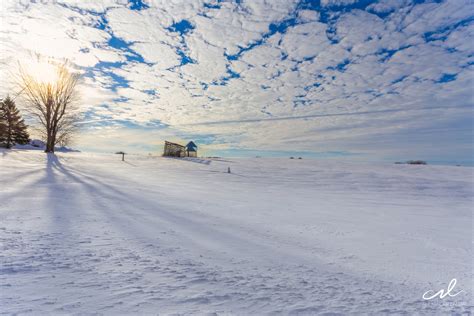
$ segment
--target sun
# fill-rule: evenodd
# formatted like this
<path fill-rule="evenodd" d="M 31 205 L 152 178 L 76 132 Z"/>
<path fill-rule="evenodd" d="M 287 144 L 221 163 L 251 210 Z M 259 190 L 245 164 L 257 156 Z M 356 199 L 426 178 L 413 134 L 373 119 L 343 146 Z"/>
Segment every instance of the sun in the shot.
<path fill-rule="evenodd" d="M 34 61 L 29 61 L 23 64 L 24 69 L 28 75 L 32 77 L 36 82 L 44 84 L 54 84 L 58 79 L 58 67 L 53 63 L 49 61 L 44 61 L 32 60 Z"/>

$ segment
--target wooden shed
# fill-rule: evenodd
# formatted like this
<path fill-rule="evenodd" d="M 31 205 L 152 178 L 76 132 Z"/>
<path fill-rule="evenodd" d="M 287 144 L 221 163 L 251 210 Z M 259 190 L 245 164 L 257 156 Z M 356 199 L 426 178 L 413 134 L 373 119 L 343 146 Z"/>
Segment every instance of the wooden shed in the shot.
<path fill-rule="evenodd" d="M 166 141 L 165 142 L 164 151 L 163 156 L 174 157 L 182 157 L 186 156 L 186 147 L 182 145 Z"/>
<path fill-rule="evenodd" d="M 197 145 L 192 141 L 191 141 L 185 146 L 175 143 L 167 141 L 165 141 L 164 150 L 163 156 L 174 157 L 197 157 Z"/>

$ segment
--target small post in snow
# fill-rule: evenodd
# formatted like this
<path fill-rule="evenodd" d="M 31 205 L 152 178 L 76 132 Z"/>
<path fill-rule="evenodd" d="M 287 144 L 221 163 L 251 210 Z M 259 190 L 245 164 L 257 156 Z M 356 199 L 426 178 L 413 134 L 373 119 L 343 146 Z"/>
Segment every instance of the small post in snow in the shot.
<path fill-rule="evenodd" d="M 228 173 L 230 174 L 231 172 L 231 170 L 229 166 L 227 172 Z"/>
<path fill-rule="evenodd" d="M 120 152 L 116 152 L 116 154 L 121 154 L 122 156 L 122 161 L 124 161 L 124 157 L 126 153 L 121 151 Z"/>

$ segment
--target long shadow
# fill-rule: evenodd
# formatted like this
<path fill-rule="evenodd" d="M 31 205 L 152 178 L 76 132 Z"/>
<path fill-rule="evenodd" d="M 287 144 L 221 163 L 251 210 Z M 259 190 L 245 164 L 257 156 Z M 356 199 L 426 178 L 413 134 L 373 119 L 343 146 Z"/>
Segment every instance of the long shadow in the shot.
<path fill-rule="evenodd" d="M 122 197 L 126 196 L 126 192 L 121 191 L 110 185 L 104 182 L 97 179 L 97 176 L 92 176 L 69 167 L 65 168 L 57 158 L 52 162 L 52 167 L 71 179 L 73 182 L 81 184 L 83 188 L 90 192 L 94 196 L 103 196 L 116 199 L 117 200 L 130 202 L 130 201 Z M 86 178 L 89 182 L 87 182 L 80 178 Z M 104 191 L 108 189 L 109 193 Z M 110 193 L 116 194 L 112 196 Z"/>
<path fill-rule="evenodd" d="M 128 161 L 124 161 L 124 163 L 132 166 L 137 167 L 137 165 L 129 162 Z"/>
<path fill-rule="evenodd" d="M 225 162 L 231 163 L 235 163 L 235 161 L 233 161 L 221 158 L 215 158 L 209 157 L 208 159 L 212 161 Z"/>
<path fill-rule="evenodd" d="M 110 220 L 122 216 L 114 226 L 121 231 L 133 239 L 137 239 L 137 237 L 148 238 L 152 237 L 145 231 L 134 226 L 132 220 L 135 220 L 138 215 L 155 215 L 159 221 L 164 221 L 174 225 L 170 227 L 179 227 L 181 232 L 185 232 L 190 230 L 208 240 L 219 243 L 215 241 L 215 236 L 221 236 L 222 239 L 233 240 L 232 244 L 249 245 L 265 248 L 264 246 L 256 244 L 251 241 L 227 232 L 223 230 L 219 230 L 212 226 L 203 222 L 191 218 L 197 216 L 191 212 L 186 212 L 189 216 L 183 215 L 179 207 L 173 204 L 169 205 L 161 203 L 159 195 L 151 200 L 146 196 L 140 196 L 138 200 L 130 199 L 130 193 L 125 191 L 119 190 L 110 185 L 98 180 L 95 175 L 94 177 L 78 171 L 71 172 L 70 168 L 65 168 L 55 156 L 50 161 L 52 167 L 61 172 L 75 182 L 81 184 L 92 201 L 100 206 L 96 211 L 102 211 L 105 219 Z M 142 221 L 138 225 L 153 225 L 153 216 L 147 221 Z M 199 243 L 199 238 L 195 240 L 187 236 L 183 233 L 183 237 L 190 238 L 191 242 Z M 124 216 L 130 218 L 130 222 L 123 222 Z M 105 203 L 101 201 L 105 198 L 113 203 Z M 134 211 L 132 213 L 126 212 L 127 208 Z M 206 241 L 202 245 L 206 247 Z M 87 179 L 85 182 L 82 178 Z"/>
<path fill-rule="evenodd" d="M 206 217 L 180 206 L 178 199 L 165 203 L 161 202 L 162 195 L 157 191 L 155 196 L 134 191 L 128 192 L 127 188 L 137 188 L 128 179 L 124 179 L 125 189 L 118 189 L 107 183 L 98 179 L 100 173 L 87 173 L 63 165 L 58 157 L 52 155 L 48 156 L 47 175 L 51 181 L 56 181 L 58 176 L 62 176 L 69 181 L 80 185 L 73 188 L 82 189 L 94 207 L 91 211 L 97 214 L 101 225 L 104 229 L 114 233 L 105 238 L 110 238 L 110 250 L 119 252 L 124 248 L 128 250 L 135 251 L 148 260 L 158 256 L 166 256 L 168 260 L 160 261 L 168 267 L 178 271 L 175 276 L 179 275 L 180 264 L 185 264 L 185 268 L 189 270 L 189 260 L 202 261 L 200 254 L 210 252 L 217 254 L 231 250 L 236 254 L 245 254 L 247 258 L 256 257 L 259 252 L 279 253 L 279 257 L 286 254 L 269 245 L 260 243 L 247 233 L 243 235 L 226 225 L 215 225 L 220 222 L 212 220 L 212 216 Z M 95 255 L 102 251 L 93 244 L 82 244 L 78 242 L 70 243 L 65 242 L 62 247 L 68 246 L 86 250 Z M 158 243 L 157 247 L 162 248 L 179 250 L 184 245 L 185 251 L 180 255 L 168 257 L 166 252 L 156 251 L 146 245 Z M 77 237 L 81 239 L 85 237 L 102 241 L 105 235 L 97 237 L 88 234 L 93 232 L 96 236 L 101 234 L 86 227 L 86 231 L 80 230 Z M 168 244 L 164 243 L 166 239 L 157 238 L 162 230 L 171 230 L 177 233 Z M 99 265 L 115 265 L 114 261 L 105 260 L 91 265 L 91 269 L 103 270 Z M 140 278 L 146 278 L 144 267 L 138 263 L 133 269 Z M 66 252 L 61 255 L 65 258 L 78 253 L 76 248 L 72 253 Z M 101 271 L 102 275 L 98 275 L 98 282 L 107 277 L 107 272 Z M 128 285 L 139 284 L 142 279 L 130 280 Z M 137 260 L 133 258 L 124 257 L 120 260 L 126 265 L 128 260 Z M 72 211 L 83 212 L 80 208 L 75 207 Z M 86 272 L 89 279 L 93 273 Z M 118 178 L 114 178 L 113 183 L 117 183 Z M 202 269 L 212 269 L 211 265 Z M 216 282 L 226 282 L 224 278 Z M 56 207 L 54 213 L 60 210 Z M 66 230 L 71 227 L 61 227 Z M 111 290 L 116 288 L 111 284 Z M 78 217 L 79 222 L 84 220 Z M 78 225 L 88 224 L 83 222 Z M 77 217 L 71 216 L 72 220 Z"/>
<path fill-rule="evenodd" d="M 197 158 L 179 157 L 163 157 L 167 159 L 172 159 L 180 161 L 190 162 L 202 164 L 208 165 L 211 164 L 212 160 L 209 160 Z"/>
<path fill-rule="evenodd" d="M 47 153 L 46 170 L 45 180 L 48 184 L 48 197 L 46 202 L 51 214 L 51 222 L 54 226 L 55 232 L 70 233 L 71 216 L 70 212 L 75 211 L 69 207 L 74 204 L 75 195 L 70 192 L 68 187 L 58 180 L 57 176 L 55 173 L 55 167 L 59 162 L 58 157 L 52 153 Z"/>
<path fill-rule="evenodd" d="M 44 177 L 40 177 L 33 181 L 28 181 L 32 178 L 37 174 L 44 171 L 43 167 L 37 169 L 20 172 L 13 171 L 10 178 L 8 173 L 6 178 L 1 179 L 2 185 L 9 186 L 14 186 L 15 190 L 11 193 L 0 192 L 0 195 L 3 200 L 8 200 L 15 199 L 16 197 L 24 195 L 25 189 L 36 186 L 44 181 Z M 19 179 L 25 184 L 20 184 L 16 181 Z"/>
<path fill-rule="evenodd" d="M 225 174 L 231 176 L 236 176 L 240 177 L 249 178 L 249 176 L 233 172 L 229 173 L 228 171 L 222 170 L 224 171 L 214 170 L 196 170 L 193 172 L 200 172 L 208 174 L 213 174 L 211 173 L 218 174 Z"/>

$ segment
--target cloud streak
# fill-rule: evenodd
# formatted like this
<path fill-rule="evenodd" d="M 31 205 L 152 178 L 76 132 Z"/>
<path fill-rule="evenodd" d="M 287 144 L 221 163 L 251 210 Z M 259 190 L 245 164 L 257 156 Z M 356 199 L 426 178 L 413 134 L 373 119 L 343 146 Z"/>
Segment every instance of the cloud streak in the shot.
<path fill-rule="evenodd" d="M 446 109 L 446 106 L 431 106 L 433 107 L 413 108 L 406 109 L 406 108 L 393 109 L 375 110 L 369 111 L 351 112 L 320 114 L 307 115 L 299 116 L 277 117 L 269 118 L 253 119 L 233 120 L 214 121 L 202 122 L 187 124 L 182 124 L 191 126 L 200 125 L 219 125 L 232 124 L 251 123 L 255 123 L 267 121 L 277 121 L 298 120 L 316 118 L 332 117 L 365 115 L 380 114 L 403 112 L 416 111 L 426 111 L 438 109 Z M 463 107 L 455 107 L 459 110 L 464 109 L 471 109 L 471 106 L 467 106 Z"/>

